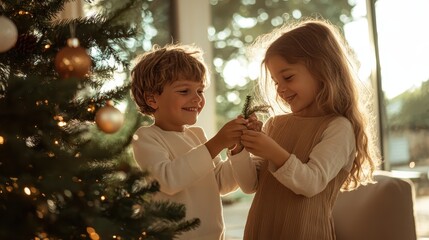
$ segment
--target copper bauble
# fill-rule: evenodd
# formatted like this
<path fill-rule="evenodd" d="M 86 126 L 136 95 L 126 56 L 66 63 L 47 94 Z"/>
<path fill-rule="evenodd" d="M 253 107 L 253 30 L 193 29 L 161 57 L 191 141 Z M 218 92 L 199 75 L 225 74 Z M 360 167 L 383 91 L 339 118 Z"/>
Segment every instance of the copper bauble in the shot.
<path fill-rule="evenodd" d="M 95 117 L 95 121 L 99 129 L 106 133 L 113 133 L 120 129 L 122 126 L 124 121 L 124 117 L 122 113 L 117 109 L 114 107 L 110 105 L 106 105 L 98 110 Z"/>
<path fill-rule="evenodd" d="M 67 42 L 67 46 L 61 49 L 57 54 L 55 60 L 55 67 L 61 78 L 65 79 L 73 77 L 78 78 L 83 78 L 89 73 L 91 65 L 91 59 L 87 53 L 85 49 L 79 46 L 79 40 L 76 38 L 70 38 Z"/>

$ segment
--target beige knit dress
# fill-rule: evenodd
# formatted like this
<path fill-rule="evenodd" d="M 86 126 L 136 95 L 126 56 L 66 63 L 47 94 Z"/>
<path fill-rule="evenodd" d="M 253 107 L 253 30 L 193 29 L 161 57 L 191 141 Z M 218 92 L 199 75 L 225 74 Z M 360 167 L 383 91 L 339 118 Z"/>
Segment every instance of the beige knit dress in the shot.
<path fill-rule="evenodd" d="M 279 182 L 271 173 L 268 169 L 268 164 L 266 160 L 262 165 L 259 172 L 259 185 L 249 212 L 244 234 L 244 239 L 273 240 L 277 239 L 288 240 L 331 240 L 335 238 L 332 214 L 333 205 L 339 191 L 349 172 L 342 169 L 336 177 L 328 183 L 327 187 L 323 191 L 311 198 L 296 194 Z M 294 154 L 303 162 L 307 162 L 312 148 L 321 140 L 322 134 L 329 124 L 335 117 L 331 115 L 327 116 L 306 118 L 289 115 L 284 115 L 273 118 L 265 127 L 265 132 L 290 153 Z"/>

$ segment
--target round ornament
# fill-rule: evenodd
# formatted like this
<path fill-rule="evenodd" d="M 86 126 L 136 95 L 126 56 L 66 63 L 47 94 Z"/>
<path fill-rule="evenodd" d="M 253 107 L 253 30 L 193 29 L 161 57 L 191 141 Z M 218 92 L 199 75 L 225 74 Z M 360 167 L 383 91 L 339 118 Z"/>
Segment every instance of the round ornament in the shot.
<path fill-rule="evenodd" d="M 14 47 L 18 37 L 18 31 L 16 25 L 8 18 L 4 16 L 0 16 L 0 40 L 1 38 L 0 45 L 0 52 L 5 52 Z"/>
<path fill-rule="evenodd" d="M 73 77 L 78 78 L 83 78 L 89 73 L 91 66 L 91 59 L 87 53 L 85 49 L 79 46 L 79 40 L 76 38 L 71 38 L 67 40 L 67 46 L 61 49 L 57 54 L 55 58 L 55 67 L 61 78 L 65 79 Z"/>
<path fill-rule="evenodd" d="M 106 104 L 106 105 L 98 110 L 95 117 L 95 121 L 99 129 L 106 133 L 113 133 L 120 129 L 122 126 L 124 122 L 124 117 L 122 113 L 117 109 L 111 105 L 110 104 Z"/>

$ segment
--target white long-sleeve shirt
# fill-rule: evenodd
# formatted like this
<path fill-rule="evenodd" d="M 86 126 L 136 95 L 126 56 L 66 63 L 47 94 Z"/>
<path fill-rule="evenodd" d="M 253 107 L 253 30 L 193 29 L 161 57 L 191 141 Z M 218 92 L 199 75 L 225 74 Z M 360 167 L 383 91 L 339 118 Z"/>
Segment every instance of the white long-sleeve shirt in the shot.
<path fill-rule="evenodd" d="M 186 205 L 186 219 L 197 218 L 201 219 L 201 225 L 196 229 L 183 233 L 179 239 L 186 239 L 213 240 L 224 239 L 224 225 L 221 201 L 221 195 L 227 194 L 238 189 L 238 185 L 234 178 L 231 164 L 229 160 L 224 161 L 218 156 L 212 159 L 208 150 L 204 144 L 207 140 L 203 129 L 196 127 L 187 127 L 183 132 L 165 131 L 154 125 L 147 127 L 141 127 L 136 132 L 132 144 L 135 161 L 143 169 L 147 169 L 150 173 L 160 184 L 160 192 L 155 195 L 155 200 L 165 200 L 180 203 Z M 243 162 L 243 167 L 238 166 L 243 170 L 243 175 L 252 170 L 252 166 L 247 163 Z"/>

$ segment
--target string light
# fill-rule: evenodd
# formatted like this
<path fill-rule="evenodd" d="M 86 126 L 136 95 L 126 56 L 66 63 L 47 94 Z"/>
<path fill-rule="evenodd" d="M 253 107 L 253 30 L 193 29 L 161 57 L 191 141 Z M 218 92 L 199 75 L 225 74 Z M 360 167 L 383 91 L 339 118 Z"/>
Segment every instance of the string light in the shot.
<path fill-rule="evenodd" d="M 145 231 L 143 231 L 140 238 L 138 239 L 145 239 L 147 234 Z"/>
<path fill-rule="evenodd" d="M 87 227 L 87 231 L 89 235 L 90 238 L 94 240 L 99 240 L 100 238 L 98 234 L 96 233 L 95 229 L 91 227 Z"/>
<path fill-rule="evenodd" d="M 44 105 L 42 104 L 47 105 L 49 104 L 49 101 L 47 100 L 38 100 L 37 102 L 36 100 L 36 104 L 35 102 L 36 106 Z"/>
<path fill-rule="evenodd" d="M 95 110 L 95 105 L 92 104 L 88 106 L 87 111 L 90 112 L 94 112 Z"/>
<path fill-rule="evenodd" d="M 48 239 L 48 237 L 47 233 L 43 232 L 40 232 L 36 234 L 39 236 L 34 238 L 36 239 L 34 240 L 43 240 Z"/>
<path fill-rule="evenodd" d="M 69 190 L 64 190 L 64 195 L 70 198 L 72 197 L 72 192 Z"/>
<path fill-rule="evenodd" d="M 79 183 L 83 181 L 82 180 L 75 176 L 73 177 L 72 178 L 73 182 Z"/>
<path fill-rule="evenodd" d="M 64 120 L 63 116 L 59 115 L 57 115 L 53 117 L 55 119 L 53 120 L 59 121 L 58 124 L 58 126 L 62 127 L 67 125 L 67 124 Z"/>
<path fill-rule="evenodd" d="M 56 205 L 54 201 L 50 199 L 48 200 L 47 201 L 47 205 L 50 212 L 55 212 L 56 210 Z"/>
<path fill-rule="evenodd" d="M 32 15 L 27 11 L 21 10 L 17 13 L 20 15 Z"/>
<path fill-rule="evenodd" d="M 57 115 L 53 117 L 55 121 L 56 120 L 59 121 L 63 121 L 63 117 L 61 115 Z"/>
<path fill-rule="evenodd" d="M 44 202 L 40 202 L 37 206 L 36 213 L 38 218 L 42 219 L 48 214 L 49 210 L 48 205 L 47 203 L 43 201 Z"/>
<path fill-rule="evenodd" d="M 0 145 L 4 144 L 5 140 L 1 135 L 0 138 Z"/>

